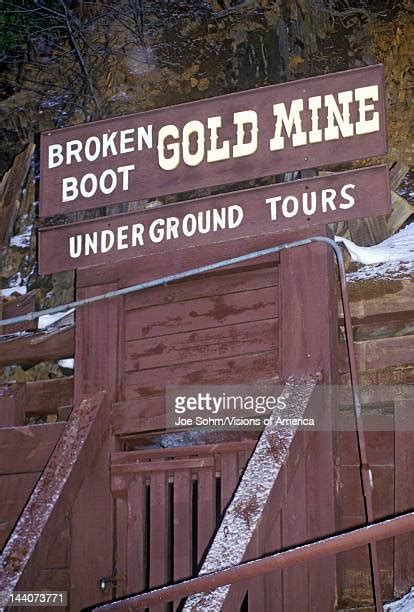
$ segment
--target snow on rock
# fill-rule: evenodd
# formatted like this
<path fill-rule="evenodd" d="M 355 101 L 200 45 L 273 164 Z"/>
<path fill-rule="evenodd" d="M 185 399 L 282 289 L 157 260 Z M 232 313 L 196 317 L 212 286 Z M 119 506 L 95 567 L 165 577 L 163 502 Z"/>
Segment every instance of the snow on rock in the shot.
<path fill-rule="evenodd" d="M 12 247 L 25 248 L 29 247 L 32 235 L 33 225 L 31 225 L 26 228 L 24 232 L 10 238 L 9 245 Z"/>
<path fill-rule="evenodd" d="M 0 289 L 0 297 L 8 297 L 14 293 L 18 293 L 21 295 L 25 295 L 27 292 L 27 287 L 25 283 L 27 283 L 27 279 L 23 279 L 19 271 L 18 273 L 13 276 L 10 286 L 6 288 Z"/>
<path fill-rule="evenodd" d="M 341 237 L 335 237 L 336 241 L 344 244 L 350 254 L 353 261 L 364 265 L 354 272 L 348 273 L 346 278 L 351 282 L 367 279 L 378 278 L 406 278 L 414 275 L 414 223 L 411 223 L 395 235 L 391 236 L 379 244 L 371 247 L 363 247 L 355 245 L 352 241 Z"/>
<path fill-rule="evenodd" d="M 414 612 L 414 587 L 412 587 L 409 593 L 408 593 L 403 597 L 399 600 L 391 603 L 384 606 L 384 612 Z"/>

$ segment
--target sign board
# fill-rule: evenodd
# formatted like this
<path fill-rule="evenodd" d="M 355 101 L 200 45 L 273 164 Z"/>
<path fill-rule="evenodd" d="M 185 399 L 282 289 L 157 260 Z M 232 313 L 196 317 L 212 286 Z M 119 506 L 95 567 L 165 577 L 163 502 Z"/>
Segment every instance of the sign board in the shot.
<path fill-rule="evenodd" d="M 158 253 L 171 253 L 185 248 L 224 242 L 239 238 L 273 234 L 349 219 L 372 215 L 387 214 L 390 210 L 389 172 L 386 165 L 366 168 L 213 196 L 152 209 L 39 230 L 39 274 L 47 274 L 65 270 L 95 266 Z"/>
<path fill-rule="evenodd" d="M 367 67 L 270 86 L 146 112 L 56 130 L 41 134 L 40 216 L 66 213 L 223 184 L 307 168 L 313 168 L 381 155 L 386 152 L 385 106 L 383 66 L 376 65 Z"/>

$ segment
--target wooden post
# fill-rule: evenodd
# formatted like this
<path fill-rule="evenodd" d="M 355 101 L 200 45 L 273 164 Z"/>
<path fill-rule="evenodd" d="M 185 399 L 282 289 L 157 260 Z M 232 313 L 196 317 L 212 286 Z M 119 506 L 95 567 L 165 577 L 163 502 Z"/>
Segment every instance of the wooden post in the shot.
<path fill-rule="evenodd" d="M 112 438 L 110 428 L 110 415 L 112 404 L 117 398 L 118 354 L 118 338 L 121 302 L 114 299 L 84 307 L 78 310 L 76 316 L 75 345 L 75 406 L 81 399 L 98 391 L 105 390 L 105 398 L 101 417 L 109 422 L 92 470 L 86 476 L 72 510 L 71 533 L 71 609 L 78 610 L 95 603 L 107 600 L 111 597 L 111 583 L 105 592 L 99 590 L 99 579 L 113 576 L 115 569 L 113 565 L 113 504 L 110 479 L 110 455 L 112 444 Z M 78 290 L 77 297 L 81 298 L 117 288 L 115 284 L 90 287 Z"/>
<path fill-rule="evenodd" d="M 334 256 L 331 249 L 325 245 L 313 244 L 281 252 L 280 264 L 280 359 L 282 380 L 310 369 L 323 372 L 323 385 L 334 384 L 337 336 L 337 306 L 335 296 L 335 279 Z M 308 540 L 334 533 L 335 529 L 333 437 L 329 430 L 329 412 L 326 404 L 325 432 L 307 432 L 313 439 L 305 461 L 305 492 Z M 336 596 L 336 558 L 327 558 L 283 571 L 284 605 L 287 610 L 296 609 L 294 600 L 298 592 L 298 584 L 306 585 L 306 599 L 301 604 L 300 610 L 330 611 L 334 609 Z M 290 526 L 282 529 L 282 546 L 287 547 L 295 543 L 298 525 L 292 521 Z M 306 233 L 301 233 L 300 237 L 313 236 L 329 236 L 325 226 L 315 228 Z M 299 238 L 289 236 L 289 240 Z"/>

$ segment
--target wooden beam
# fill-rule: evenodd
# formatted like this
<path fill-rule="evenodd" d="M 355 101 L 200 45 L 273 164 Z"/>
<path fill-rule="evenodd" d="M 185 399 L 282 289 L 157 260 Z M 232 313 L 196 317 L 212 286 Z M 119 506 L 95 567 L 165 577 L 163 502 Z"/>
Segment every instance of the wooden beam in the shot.
<path fill-rule="evenodd" d="M 274 508 L 269 508 L 267 503 L 287 457 L 297 430 L 297 426 L 281 430 L 271 423 L 265 429 L 247 465 L 234 495 L 228 506 L 200 571 L 199 575 L 207 574 L 216 571 L 224 566 L 236 566 L 244 560 L 249 545 L 265 511 L 269 510 L 274 516 Z M 287 382 L 282 394 L 286 398 L 286 407 L 283 412 L 284 416 L 301 419 L 304 415 L 316 385 L 316 378 L 301 379 L 290 378 Z M 185 603 L 183 610 L 188 611 L 195 609 L 208 609 L 221 610 L 231 590 L 229 585 L 206 593 L 200 593 L 189 597 Z M 278 416 L 278 409 L 275 409 L 273 416 Z"/>
<path fill-rule="evenodd" d="M 279 280 L 280 294 L 280 359 L 282 380 L 289 376 L 308 370 L 323 372 L 324 385 L 335 384 L 338 329 L 336 302 L 336 274 L 332 250 L 325 245 L 311 245 L 281 252 Z M 286 547 L 297 543 L 298 533 L 303 536 L 302 526 L 306 530 L 308 539 L 313 539 L 333 533 L 335 529 L 335 493 L 333 443 L 331 415 L 327 394 L 324 394 L 326 399 L 320 406 L 324 408 L 320 430 L 307 433 L 311 440 L 310 449 L 304 458 L 305 470 L 297 479 L 297 493 L 293 491 L 287 503 L 293 508 L 296 495 L 306 495 L 306 512 L 300 508 L 297 515 L 297 524 L 282 515 L 282 545 Z M 335 607 L 336 573 L 336 560 L 327 558 L 318 563 L 283 570 L 283 605 L 288 610 L 302 609 L 306 605 L 311 609 L 317 608 L 321 612 L 330 611 Z M 325 227 L 319 227 L 312 234 L 331 237 L 330 231 Z M 301 239 L 310 234 L 302 234 Z M 320 482 L 325 483 L 321 489 Z M 305 584 L 307 592 L 303 590 Z"/>
<path fill-rule="evenodd" d="M 108 596 L 99 589 L 99 579 L 103 576 L 111 576 L 113 569 L 113 543 L 114 506 L 111 491 L 110 462 L 110 453 L 114 448 L 110 427 L 101 440 L 101 447 L 91 470 L 80 489 L 75 503 L 72 509 L 70 562 L 71 578 L 71 607 L 75 610 L 80 610 L 97 602 L 104 601 Z M 123 330 L 120 319 L 124 304 L 123 299 L 114 299 L 96 304 L 92 304 L 84 307 L 77 312 L 76 323 L 75 352 L 76 369 L 75 384 L 75 406 L 84 398 L 105 388 L 106 400 L 100 417 L 109 423 L 111 406 L 118 399 L 117 394 L 118 360 L 122 360 L 120 336 Z M 116 288 L 116 285 L 103 285 L 77 290 L 77 298 L 81 299 L 90 295 L 95 291 L 102 293 Z M 78 271 L 77 282 L 82 278 L 84 271 Z"/>
<path fill-rule="evenodd" d="M 394 320 L 399 313 L 406 313 L 408 318 L 414 312 L 414 281 L 411 279 L 397 279 L 381 282 L 367 280 L 349 284 L 350 303 L 352 318 L 354 324 L 360 323 L 377 322 L 390 320 Z M 339 302 L 339 308 L 340 324 L 343 324 L 342 302 Z"/>
<path fill-rule="evenodd" d="M 6 427 L 0 428 L 0 453 L 1 461 L 0 474 L 16 474 L 23 473 L 38 472 L 43 470 L 62 433 L 64 427 L 64 423 L 47 423 L 49 424 L 32 425 L 28 425 L 20 427 Z"/>
<path fill-rule="evenodd" d="M 29 367 L 43 361 L 52 361 L 65 358 L 73 357 L 74 353 L 74 326 L 69 326 L 56 331 L 33 333 L 0 341 L 0 367 L 4 367 L 10 365 L 20 365 Z"/>
<path fill-rule="evenodd" d="M 6 319 L 11 318 L 25 314 L 35 310 L 36 302 L 36 291 L 34 290 L 26 294 L 11 298 L 3 301 L 2 318 Z M 2 328 L 0 326 L 0 332 L 6 334 L 12 334 L 17 332 L 33 330 L 37 329 L 37 321 L 27 321 L 19 323 Z"/>
<path fill-rule="evenodd" d="M 9 238 L 16 216 L 16 214 L 20 199 L 20 195 L 29 170 L 33 153 L 35 148 L 35 144 L 28 144 L 23 151 L 16 156 L 10 169 L 3 178 L 0 193 L 0 247 L 6 244 Z"/>
<path fill-rule="evenodd" d="M 405 162 L 397 161 L 393 165 L 390 169 L 390 186 L 391 190 L 396 190 L 405 176 L 409 170 L 409 166 Z"/>
<path fill-rule="evenodd" d="M 0 577 L 0 590 L 8 597 L 24 579 L 33 585 L 41 568 L 36 560 L 40 547 L 42 537 L 48 525 L 62 506 L 73 503 L 74 498 L 102 443 L 102 437 L 108 426 L 108 422 L 101 418 L 100 410 L 105 393 L 100 393 L 90 399 L 86 399 L 75 408 L 49 461 L 18 521 L 0 557 L 0 566 L 2 570 Z"/>
<path fill-rule="evenodd" d="M 24 383 L 17 384 L 5 385 L 0 388 L 0 427 L 9 427 L 23 425 L 25 424 L 25 409 L 26 391 Z"/>
<path fill-rule="evenodd" d="M 355 346 L 358 368 L 360 372 L 368 370 L 376 370 L 388 368 L 392 366 L 406 366 L 414 364 L 414 341 L 412 335 L 384 338 L 355 342 Z M 343 342 L 340 346 L 339 372 L 347 372 L 349 368 L 346 346 Z"/>
<path fill-rule="evenodd" d="M 35 381 L 26 383 L 26 398 L 27 396 L 26 411 L 26 415 L 45 415 L 58 413 L 58 409 L 66 406 L 73 405 L 74 383 L 73 376 L 59 378 Z"/>

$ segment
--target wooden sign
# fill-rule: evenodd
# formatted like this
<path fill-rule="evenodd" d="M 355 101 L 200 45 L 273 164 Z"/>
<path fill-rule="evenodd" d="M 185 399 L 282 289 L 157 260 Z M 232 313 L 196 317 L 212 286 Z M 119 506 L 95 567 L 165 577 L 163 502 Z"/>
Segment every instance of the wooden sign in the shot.
<path fill-rule="evenodd" d="M 196 189 L 307 168 L 314 168 L 384 154 L 386 149 L 385 111 L 383 66 L 377 65 L 241 92 L 204 100 L 52 131 L 41 134 L 40 216 L 45 216 L 65 213 Z"/>
<path fill-rule="evenodd" d="M 390 209 L 389 175 L 387 165 L 378 166 L 229 193 L 136 212 L 39 230 L 39 274 L 47 274 L 69 269 L 82 268 L 160 253 L 170 253 L 190 247 L 226 242 L 234 239 L 271 234 L 279 235 L 284 231 L 295 230 L 342 220 L 389 213 Z"/>

